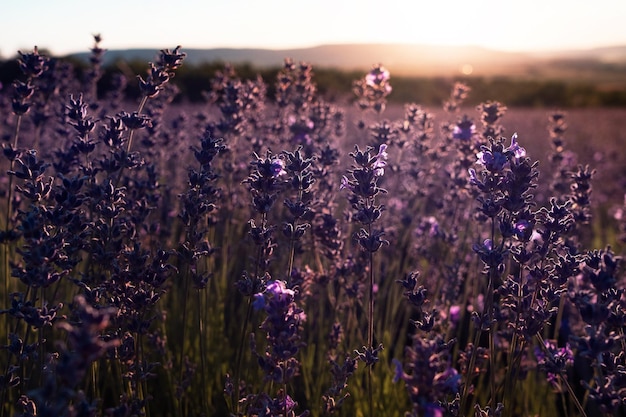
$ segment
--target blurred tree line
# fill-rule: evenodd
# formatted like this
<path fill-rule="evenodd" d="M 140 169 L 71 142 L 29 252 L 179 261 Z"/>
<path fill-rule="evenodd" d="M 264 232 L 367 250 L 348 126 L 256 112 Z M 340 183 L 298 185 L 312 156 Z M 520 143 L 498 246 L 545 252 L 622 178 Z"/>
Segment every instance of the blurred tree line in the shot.
<path fill-rule="evenodd" d="M 413 102 L 428 106 L 438 106 L 449 97 L 450 90 L 455 81 L 462 81 L 472 88 L 471 99 L 465 104 L 474 105 L 489 100 L 498 100 L 510 107 L 617 107 L 626 106 L 626 84 L 612 88 L 601 87 L 591 82 L 551 79 L 523 79 L 503 76 L 497 77 L 460 76 L 453 79 L 449 77 L 416 77 L 396 76 L 392 73 L 393 92 L 389 97 L 390 102 L 402 103 Z M 204 101 L 204 93 L 211 90 L 211 79 L 215 72 L 224 68 L 224 62 L 212 62 L 196 65 L 185 64 L 177 72 L 173 81 L 181 91 L 176 100 L 194 103 Z M 324 68 L 314 68 L 314 79 L 321 94 L 330 100 L 352 96 L 352 85 L 354 81 L 363 77 L 364 72 Z M 142 61 L 120 62 L 103 67 L 103 74 L 98 85 L 99 93 L 104 94 L 112 85 L 114 74 L 121 73 L 126 75 L 130 81 L 125 92 L 129 99 L 137 97 L 139 92 L 135 77 L 146 73 L 147 63 Z M 268 93 L 271 99 L 274 92 L 274 84 L 277 73 L 281 68 L 278 64 L 275 68 L 257 68 L 249 64 L 232 65 L 241 79 L 254 79 L 260 75 L 268 86 Z M 6 88 L 22 75 L 15 58 L 10 60 L 0 60 L 0 88 Z M 74 65 L 74 76 L 83 77 L 88 68 L 88 63 L 71 57 L 57 58 L 69 62 Z"/>

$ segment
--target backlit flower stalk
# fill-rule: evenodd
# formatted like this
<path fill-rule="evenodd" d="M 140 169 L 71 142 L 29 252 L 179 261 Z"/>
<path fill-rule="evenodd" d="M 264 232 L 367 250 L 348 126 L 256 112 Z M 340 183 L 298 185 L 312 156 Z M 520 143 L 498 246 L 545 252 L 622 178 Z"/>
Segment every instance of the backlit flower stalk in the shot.
<path fill-rule="evenodd" d="M 92 167 L 92 162 L 94 158 L 89 155 L 96 149 L 96 142 L 90 138 L 90 134 L 96 127 L 97 121 L 92 118 L 88 113 L 88 104 L 82 100 L 84 96 L 80 95 L 76 98 L 70 95 L 69 104 L 65 106 L 66 115 L 68 119 L 68 123 L 73 126 L 74 130 L 77 135 L 73 141 L 71 147 L 73 148 L 72 152 L 77 156 L 83 156 L 84 162 L 81 166 L 84 175 L 89 178 L 95 178 L 95 172 Z"/>
<path fill-rule="evenodd" d="M 271 258 L 275 248 L 275 244 L 273 240 L 274 227 L 268 223 L 268 215 L 284 186 L 283 177 L 286 173 L 283 160 L 268 150 L 264 158 L 255 154 L 255 159 L 250 163 L 251 172 L 244 182 L 247 186 L 252 198 L 252 210 L 254 214 L 260 216 L 260 225 L 253 218 L 248 222 L 250 230 L 248 234 L 254 244 L 256 253 L 254 257 L 253 274 L 244 271 L 241 277 L 236 283 L 237 290 L 247 299 L 247 309 L 238 348 L 234 378 L 235 387 L 232 393 L 232 407 L 239 414 L 241 371 L 243 354 L 249 323 L 252 317 L 253 307 L 252 303 L 254 295 L 263 293 L 271 277 L 268 271 Z"/>
<path fill-rule="evenodd" d="M 13 85 L 13 95 L 11 99 L 11 109 L 15 117 L 14 127 L 12 137 L 12 143 L 3 146 L 3 153 L 9 162 L 9 172 L 14 170 L 16 161 L 23 152 L 18 148 L 20 133 L 24 115 L 28 113 L 33 103 L 33 98 L 37 88 L 33 83 L 47 70 L 50 58 L 40 55 L 36 45 L 31 53 L 19 53 L 18 63 L 21 71 L 25 77 L 24 81 L 15 81 Z M 4 224 L 0 233 L 0 244 L 2 244 L 2 269 L 5 295 L 10 294 L 10 273 L 11 243 L 17 239 L 17 233 L 12 228 L 11 224 L 17 212 L 19 203 L 14 198 L 14 174 L 8 178 Z M 9 307 L 4 301 L 0 305 Z M 9 329 L 7 321 L 5 329 Z"/>
<path fill-rule="evenodd" d="M 180 67 L 186 55 L 180 51 L 181 46 L 177 46 L 172 52 L 168 49 L 161 50 L 159 57 L 156 63 L 150 63 L 150 68 L 147 76 L 145 80 L 140 76 L 137 77 L 139 81 L 139 87 L 142 94 L 142 99 L 136 112 L 140 116 L 148 99 L 155 97 L 163 90 L 170 79 L 174 77 L 174 71 Z M 128 137 L 127 152 L 130 152 L 132 145 L 132 129 Z"/>
<path fill-rule="evenodd" d="M 445 101 L 443 105 L 443 109 L 447 112 L 451 113 L 455 113 L 459 111 L 462 104 L 466 100 L 471 89 L 467 84 L 460 82 L 456 82 L 453 87 L 449 98 Z"/>
<path fill-rule="evenodd" d="M 478 190 L 479 214 L 483 219 L 491 221 L 491 238 L 473 247 L 485 265 L 485 273 L 489 278 L 485 307 L 482 314 L 473 316 L 478 328 L 473 346 L 477 346 L 482 331 L 489 331 L 489 363 L 491 376 L 495 373 L 495 352 L 494 337 L 509 341 L 503 391 L 500 395 L 492 376 L 489 409 L 500 408 L 504 415 L 511 415 L 514 409 L 515 383 L 520 377 L 523 359 L 531 343 L 542 334 L 545 326 L 551 321 L 558 309 L 567 282 L 577 271 L 578 259 L 562 244 L 562 237 L 570 230 L 573 220 L 568 204 L 559 205 L 554 198 L 551 202 L 551 207 L 534 210 L 535 203 L 531 192 L 536 186 L 538 171 L 517 142 L 517 135 L 512 135 L 511 146 L 504 148 L 501 141 L 490 140 L 490 146 L 482 146 L 477 161 L 484 167 L 479 176 L 474 169 L 470 169 L 470 184 Z M 460 410 L 464 409 L 477 349 L 471 355 Z M 498 305 L 494 305 L 495 292 L 498 297 Z M 509 324 L 503 327 L 497 327 L 500 322 Z M 502 408 L 501 399 L 506 407 Z M 570 389 L 570 395 L 575 399 Z"/>
<path fill-rule="evenodd" d="M 189 287 L 191 282 L 196 293 L 196 309 L 199 344 L 200 348 L 202 385 L 206 392 L 207 350 L 205 345 L 204 310 L 201 301 L 201 292 L 206 291 L 209 281 L 213 276 L 213 271 L 203 269 L 200 261 L 212 255 L 214 251 L 207 237 L 211 223 L 208 219 L 217 209 L 221 194 L 221 190 L 215 184 L 219 176 L 216 171 L 214 159 L 226 150 L 223 140 L 212 136 L 208 129 L 200 138 L 199 145 L 190 147 L 200 168 L 190 168 L 188 172 L 188 190 L 180 196 L 182 208 L 179 216 L 185 227 L 185 239 L 177 253 L 184 267 L 183 282 L 183 315 L 181 345 L 179 364 L 179 385 L 183 386 L 185 347 L 187 340 L 185 333 L 187 326 Z"/>
<path fill-rule="evenodd" d="M 139 83 L 139 87 L 142 97 L 137 110 L 132 113 L 122 112 L 117 115 L 129 131 L 126 143 L 126 149 L 122 152 L 120 157 L 121 165 L 115 184 L 119 185 L 125 169 L 133 166 L 127 166 L 133 159 L 131 153 L 134 135 L 137 130 L 147 128 L 151 123 L 151 119 L 142 114 L 148 99 L 156 97 L 166 86 L 170 79 L 174 77 L 174 71 L 180 67 L 186 54 L 179 51 L 181 46 L 177 46 L 172 52 L 168 49 L 162 50 L 156 63 L 150 63 L 150 68 L 145 80 L 141 76 L 137 76 Z"/>
<path fill-rule="evenodd" d="M 88 92 L 88 98 L 92 103 L 97 103 L 98 97 L 98 82 L 102 76 L 102 65 L 103 57 L 106 51 L 99 46 L 102 41 L 102 37 L 99 33 L 93 35 L 94 42 L 92 48 L 90 49 L 91 53 L 89 59 L 91 66 L 86 72 L 85 81 L 85 88 Z"/>
<path fill-rule="evenodd" d="M 216 121 L 212 121 L 201 128 L 210 129 L 225 140 L 230 151 L 225 154 L 221 161 L 224 180 L 224 201 L 226 201 L 224 213 L 229 219 L 225 222 L 226 234 L 230 233 L 234 208 L 244 208 L 246 204 L 244 199 L 239 195 L 241 189 L 236 186 L 248 176 L 249 156 L 251 150 L 260 154 L 264 145 L 265 134 L 261 134 L 264 130 L 264 122 L 266 87 L 262 80 L 243 80 L 238 77 L 233 67 L 228 64 L 223 70 L 217 71 L 211 86 L 211 92 L 204 94 L 207 101 L 219 109 L 219 116 Z"/>
<path fill-rule="evenodd" d="M 404 381 L 413 408 L 411 414 L 407 413 L 406 417 L 430 416 L 443 415 L 444 408 L 454 406 L 446 401 L 450 398 L 454 398 L 458 393 L 460 385 L 461 376 L 452 365 L 452 357 L 451 352 L 456 339 L 445 341 L 440 319 L 441 315 L 434 309 L 428 310 L 428 292 L 424 286 L 419 284 L 419 272 L 412 272 L 407 274 L 405 278 L 397 281 L 404 289 L 404 296 L 412 308 L 415 319 L 411 321 L 418 330 L 412 335 L 412 343 L 404 348 L 404 364 L 397 359 L 393 360 L 396 370 L 393 382 Z M 454 325 L 458 317 L 452 317 L 449 324 Z"/>
<path fill-rule="evenodd" d="M 507 109 L 507 107 L 501 103 L 496 101 L 488 101 L 480 104 L 477 109 L 480 113 L 480 117 L 483 127 L 480 133 L 481 141 L 482 144 L 487 144 L 490 138 L 500 138 L 504 133 L 504 128 L 500 123 L 501 118 L 503 117 Z"/>
<path fill-rule="evenodd" d="M 291 114 L 295 120 L 299 120 L 309 112 L 311 104 L 314 102 L 317 89 L 316 85 L 312 81 L 313 74 L 311 65 L 303 62 L 298 64 L 294 63 L 292 59 L 285 59 L 282 70 L 278 73 L 275 85 L 276 89 L 276 102 L 283 117 Z"/>
<path fill-rule="evenodd" d="M 5 255 L 10 258 L 6 278 L 17 278 L 22 285 L 13 282 L 14 292 L 4 294 L 11 303 L 11 307 L 0 312 L 5 314 L 6 336 L 11 344 L 18 340 L 31 350 L 18 353 L 9 351 L 3 371 L 8 375 L 10 368 L 23 370 L 31 360 L 43 364 L 42 355 L 46 329 L 52 322 L 56 313 L 54 307 L 48 307 L 45 295 L 46 289 L 56 283 L 74 267 L 67 258 L 66 253 L 65 235 L 55 223 L 48 205 L 54 179 L 46 175 L 49 164 L 37 157 L 37 151 L 30 149 L 14 160 L 14 169 L 6 172 L 11 178 L 15 177 L 21 182 L 15 186 L 15 200 L 25 203 L 23 210 L 16 207 L 15 228 L 11 234 L 19 244 L 15 249 L 15 253 L 11 255 L 11 247 L 7 244 Z M 30 375 L 33 380 L 26 380 L 21 370 L 20 386 L 14 387 L 24 391 L 40 381 L 40 373 Z M 0 399 L 4 401 L 11 386 L 4 385 L 0 386 Z M 11 353 L 16 357 L 14 363 Z M 39 356 L 39 361 L 34 360 Z"/>
<path fill-rule="evenodd" d="M 615 411 L 625 404 L 626 398 L 625 374 L 626 370 L 626 340 L 624 330 L 626 326 L 626 301 L 623 287 L 619 286 L 623 278 L 622 269 L 623 259 L 613 253 L 610 247 L 600 250 L 589 251 L 584 255 L 581 269 L 582 273 L 569 295 L 572 302 L 577 308 L 583 323 L 583 330 L 580 335 L 574 335 L 570 338 L 578 353 L 580 362 L 591 371 L 582 376 L 582 384 L 586 391 L 589 401 L 594 407 L 589 410 L 596 410 L 606 416 L 615 415 Z"/>
<path fill-rule="evenodd" d="M 371 110 L 380 115 L 386 109 L 387 98 L 392 91 L 392 87 L 390 83 L 390 72 L 383 66 L 379 64 L 374 66 L 362 79 L 358 80 L 353 83 L 353 91 L 357 98 L 357 106 L 362 111 Z M 365 127 L 365 123 L 361 120 L 359 127 Z"/>
<path fill-rule="evenodd" d="M 378 182 L 383 175 L 387 158 L 387 144 L 381 144 L 377 153 L 373 154 L 375 148 L 367 147 L 365 151 L 361 151 L 357 145 L 355 151 L 349 154 L 353 159 L 352 169 L 348 171 L 348 176 L 342 177 L 341 188 L 349 191 L 348 199 L 353 209 L 352 222 L 362 226 L 359 231 L 354 234 L 354 239 L 358 244 L 369 256 L 369 282 L 367 342 L 362 351 L 357 351 L 358 356 L 369 369 L 369 404 L 370 414 L 374 414 L 373 403 L 373 390 L 371 377 L 372 367 L 378 360 L 378 354 L 383 348 L 382 343 L 374 348 L 374 291 L 375 285 L 373 256 L 387 241 L 383 239 L 384 233 L 383 229 L 374 229 L 374 223 L 380 219 L 385 206 L 376 203 L 376 196 L 387 191 L 378 186 Z"/>
<path fill-rule="evenodd" d="M 106 307 L 94 308 L 86 301 L 84 296 L 79 295 L 74 298 L 71 319 L 60 322 L 55 327 L 64 330 L 67 335 L 64 342 L 58 338 L 57 343 L 60 347 L 59 352 L 46 359 L 47 363 L 43 370 L 44 382 L 37 388 L 29 391 L 28 396 L 22 396 L 20 401 L 28 412 L 23 416 L 46 415 L 95 415 L 97 408 L 84 399 L 85 393 L 79 388 L 85 379 L 94 363 L 121 343 L 118 339 L 105 336 L 106 330 L 111 324 L 111 319 L 116 313 L 116 308 Z"/>
<path fill-rule="evenodd" d="M 484 264 L 483 274 L 487 277 L 486 301 L 482 312 L 475 312 L 472 318 L 476 327 L 473 345 L 461 398 L 461 412 L 465 412 L 473 377 L 480 339 L 483 332 L 489 331 L 489 352 L 491 375 L 490 383 L 491 391 L 490 407 L 496 407 L 495 367 L 494 362 L 496 353 L 494 343 L 495 333 L 494 312 L 494 291 L 501 285 L 502 277 L 505 272 L 505 259 L 508 253 L 507 241 L 513 236 L 508 233 L 509 225 L 524 221 L 524 213 L 528 198 L 527 191 L 533 187 L 532 182 L 533 176 L 530 170 L 524 178 L 517 178 L 514 172 L 527 153 L 517 142 L 517 135 L 513 135 L 510 146 L 505 148 L 502 140 L 490 139 L 489 144 L 481 146 L 481 150 L 477 155 L 477 163 L 481 168 L 478 172 L 473 168 L 469 168 L 470 184 L 476 192 L 476 198 L 479 204 L 477 216 L 490 227 L 489 236 L 482 243 L 474 245 L 474 250 Z"/>
<path fill-rule="evenodd" d="M 280 387 L 275 398 L 270 397 L 270 409 L 276 408 L 272 415 L 295 417 L 294 409 L 297 405 L 288 394 L 288 386 L 299 373 L 300 364 L 296 356 L 304 344 L 301 339 L 302 326 L 306 320 L 306 316 L 302 309 L 296 304 L 296 291 L 287 287 L 286 283 L 281 280 L 273 280 L 268 282 L 263 293 L 256 294 L 253 307 L 258 310 L 263 310 L 267 315 L 260 327 L 266 334 L 267 345 L 264 352 L 258 352 L 252 336 L 253 352 L 265 376 L 265 382 L 271 382 Z M 267 392 L 257 395 L 249 395 L 245 401 L 248 405 L 247 415 L 257 415 L 255 408 L 259 407 L 259 401 L 262 405 L 268 398 Z M 300 416 L 308 415 L 307 411 Z"/>
<path fill-rule="evenodd" d="M 554 196 L 558 196 L 561 202 L 565 200 L 569 190 L 570 181 L 569 174 L 572 167 L 570 167 L 570 161 L 565 150 L 565 134 L 567 130 L 566 115 L 564 112 L 556 111 L 549 116 L 548 129 L 552 151 L 548 156 L 553 176 L 550 188 Z"/>
<path fill-rule="evenodd" d="M 288 184 L 295 196 L 284 200 L 284 206 L 287 208 L 289 221 L 284 223 L 282 231 L 284 235 L 289 241 L 288 263 L 286 277 L 287 283 L 289 287 L 292 273 L 294 269 L 294 260 L 296 253 L 302 253 L 301 242 L 303 237 L 306 232 L 311 226 L 310 222 L 314 213 L 311 209 L 314 198 L 312 187 L 315 181 L 311 171 L 312 158 L 303 158 L 301 145 L 295 152 L 284 152 L 284 156 L 286 161 L 285 168 L 288 178 Z"/>

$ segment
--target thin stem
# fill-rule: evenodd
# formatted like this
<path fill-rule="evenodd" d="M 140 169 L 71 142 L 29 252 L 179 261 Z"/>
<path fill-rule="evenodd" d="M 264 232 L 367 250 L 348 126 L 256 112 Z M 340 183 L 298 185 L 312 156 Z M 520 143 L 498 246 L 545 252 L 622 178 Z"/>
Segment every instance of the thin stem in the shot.
<path fill-rule="evenodd" d="M 373 348 L 374 325 L 373 321 L 374 317 L 374 285 L 373 262 L 373 254 L 371 251 L 369 254 L 369 290 L 368 323 L 368 339 L 367 343 L 370 348 Z M 371 225 L 368 225 L 369 232 L 371 237 Z"/>
<path fill-rule="evenodd" d="M 19 134 L 22 120 L 23 116 L 24 115 L 20 114 L 18 115 L 17 116 L 16 123 L 14 131 L 14 135 L 13 148 L 17 149 Z"/>
<path fill-rule="evenodd" d="M 284 408 L 284 414 L 282 414 L 286 417 L 288 416 L 287 411 L 287 384 L 285 381 L 283 389 Z"/>
<path fill-rule="evenodd" d="M 372 366 L 368 366 L 368 403 L 370 415 L 372 417 L 374 416 L 373 392 L 372 370 Z"/>
<path fill-rule="evenodd" d="M 517 276 L 518 288 L 517 298 L 516 302 L 517 314 L 515 325 L 509 350 L 509 360 L 505 375 L 504 389 L 504 393 L 503 395 L 505 400 L 509 398 L 509 394 L 514 385 L 514 381 L 511 378 L 511 373 L 513 370 L 514 363 L 516 362 L 517 354 L 516 355 L 518 340 L 518 334 L 521 323 L 521 317 L 519 309 L 520 309 L 522 296 L 522 290 L 521 279 L 522 265 L 520 265 Z"/>
<path fill-rule="evenodd" d="M 11 268 L 10 267 L 11 248 L 8 241 L 4 241 L 2 247 L 2 267 L 4 282 L 4 293 L 2 298 L 6 300 L 3 308 L 8 309 L 10 301 L 9 302 Z M 12 210 L 13 190 L 13 175 L 9 175 L 9 180 L 7 193 L 7 197 L 4 230 L 6 236 L 9 230 Z M 17 150 L 20 129 L 22 121 L 22 114 L 18 114 L 16 120 L 14 132 L 13 149 Z M 8 388 L 4 387 L 0 396 L 0 413 L 3 417 L 5 414 L 4 402 L 8 393 Z M 5 336 L 8 346 L 9 338 L 9 326 L 10 328 L 9 314 L 5 314 L 5 324 L 4 328 L 7 332 Z M 10 171 L 14 170 L 14 160 L 10 160 Z M 7 353 L 7 371 L 10 359 L 10 354 Z"/>
<path fill-rule="evenodd" d="M 473 369 L 474 369 L 477 356 L 477 347 L 480 342 L 480 339 L 482 334 L 482 330 L 479 326 L 475 331 L 472 352 L 469 363 L 468 364 L 466 382 L 465 382 L 461 399 L 461 404 L 460 409 L 462 414 L 466 406 L 472 379 L 473 377 Z"/>
<path fill-rule="evenodd" d="M 495 355 L 496 352 L 494 339 L 495 335 L 495 326 L 491 323 L 489 330 L 489 341 L 490 373 L 490 389 L 491 397 L 489 403 L 492 409 L 495 407 L 496 401 L 496 379 L 495 370 L 496 372 Z"/>
<path fill-rule="evenodd" d="M 289 286 L 291 282 L 291 275 L 293 271 L 294 260 L 295 256 L 295 240 L 292 234 L 290 238 L 290 246 L 288 264 L 286 279 L 287 286 Z M 297 219 L 294 219 L 293 224 L 292 222 L 293 232 L 291 233 L 295 234 L 296 229 L 297 225 Z"/>
<path fill-rule="evenodd" d="M 203 399 L 203 407 L 208 410 L 208 405 L 206 402 L 206 396 L 208 395 L 208 391 L 206 379 L 206 357 L 205 336 L 204 321 L 203 323 L 202 312 L 205 310 L 202 308 L 201 297 L 201 291 L 198 287 L 196 293 L 198 320 L 199 339 L 201 362 L 202 369 L 201 370 L 201 376 L 203 392 L 201 396 Z"/>
<path fill-rule="evenodd" d="M 293 269 L 295 254 L 295 246 L 296 240 L 292 235 L 290 239 L 290 247 L 288 265 L 288 269 L 286 279 L 287 284 L 289 285 L 291 281 L 291 276 Z M 302 201 L 303 194 L 303 190 L 302 185 L 300 185 L 298 189 L 298 201 Z M 292 223 L 292 228 L 293 232 L 291 233 L 295 234 L 298 223 L 297 218 L 295 218 Z M 303 184 L 302 183 L 302 178 L 298 178 L 300 179 L 299 184 Z M 301 176 L 298 172 L 296 175 Z"/>
<path fill-rule="evenodd" d="M 368 323 L 368 335 L 367 348 L 373 351 L 374 337 L 374 275 L 373 270 L 374 266 L 373 259 L 373 252 L 369 251 L 369 290 Z M 373 364 L 368 365 L 368 399 L 370 416 L 374 417 L 373 392 L 373 379 L 372 372 Z M 372 229 L 371 224 L 368 224 L 368 233 L 371 237 Z"/>
<path fill-rule="evenodd" d="M 252 311 L 252 299 L 248 297 L 246 316 L 242 330 L 239 346 L 237 354 L 236 365 L 235 378 L 233 382 L 236 384 L 235 392 L 236 394 L 234 401 L 234 405 L 236 410 L 236 415 L 240 415 L 239 411 L 239 402 L 241 393 L 240 386 L 241 370 L 243 354 L 244 347 L 248 324 L 251 319 Z"/>
<path fill-rule="evenodd" d="M 130 153 L 132 146 L 132 142 L 135 129 L 131 129 L 129 133 L 129 136 L 127 144 L 127 153 Z M 148 96 L 143 96 L 143 97 L 139 105 L 137 112 L 139 114 L 141 114 L 146 103 L 148 99 Z"/>
<path fill-rule="evenodd" d="M 461 400 L 460 412 L 463 413 L 466 407 L 478 352 L 478 347 L 483 331 L 482 327 L 486 316 L 489 324 L 490 361 L 491 383 L 491 395 L 490 404 L 493 404 L 495 393 L 494 384 L 494 360 L 493 355 L 496 349 L 492 345 L 493 339 L 492 330 L 493 324 L 491 323 L 492 319 L 493 296 L 495 272 L 494 268 L 490 266 L 488 272 L 488 276 L 487 299 L 480 320 L 479 326 L 475 333 L 473 346 L 467 371 L 467 377 L 463 389 Z M 491 239 L 492 245 L 495 245 L 495 217 L 491 217 Z"/>
<path fill-rule="evenodd" d="M 9 287 L 10 275 L 9 259 L 10 257 L 9 242 L 4 242 L 3 249 L 3 260 L 4 282 L 4 290 L 5 288 L 4 298 L 8 297 L 10 291 Z M 7 194 L 7 201 L 4 228 L 5 235 L 9 230 L 12 210 L 13 188 L 14 175 L 9 175 L 9 180 Z M 23 115 L 20 113 L 17 117 L 14 132 L 13 149 L 16 150 L 18 145 L 19 134 Z M 10 160 L 10 171 L 13 171 L 14 167 L 14 160 Z M 6 314 L 6 324 L 5 328 L 9 329 L 8 316 Z"/>
<path fill-rule="evenodd" d="M 243 353 L 248 324 L 251 320 L 252 314 L 252 298 L 248 296 L 248 302 L 245 321 L 243 326 L 239 345 L 237 355 L 235 378 L 236 390 L 235 388 L 236 395 L 234 403 L 237 411 L 237 415 L 239 415 L 239 401 L 241 393 L 240 388 L 241 369 L 243 357 Z M 255 271 L 254 275 L 255 279 L 258 279 L 260 271 L 260 264 L 262 260 L 264 252 L 264 248 L 259 245 L 257 252 L 257 256 L 255 264 Z M 265 229 L 267 225 L 267 214 L 263 212 L 262 219 L 262 227 Z"/>
<path fill-rule="evenodd" d="M 181 339 L 179 365 L 179 384 L 182 388 L 184 373 L 185 340 L 186 340 L 187 314 L 188 316 L 187 300 L 189 285 L 189 279 L 190 269 L 189 264 L 187 264 L 185 273 L 183 277 L 183 299 L 182 303 L 183 305 L 182 332 Z M 181 416 L 183 411 L 183 402 L 181 397 L 179 404 Z"/>

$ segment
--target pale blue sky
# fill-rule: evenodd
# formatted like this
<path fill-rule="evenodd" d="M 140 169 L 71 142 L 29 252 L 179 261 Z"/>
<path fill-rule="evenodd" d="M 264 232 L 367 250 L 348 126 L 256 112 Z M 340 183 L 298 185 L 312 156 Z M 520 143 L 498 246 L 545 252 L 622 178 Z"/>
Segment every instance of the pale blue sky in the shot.
<path fill-rule="evenodd" d="M 55 54 L 85 51 L 92 45 L 92 33 L 102 33 L 103 47 L 109 49 L 144 47 L 157 49 L 172 48 L 179 44 L 184 48 L 223 47 L 260 47 L 279 49 L 334 43 L 392 42 L 434 44 L 478 45 L 495 49 L 520 51 L 531 50 L 576 49 L 626 44 L 626 0 L 428 0 L 343 0 L 302 1 L 298 0 L 124 0 L 0 0 L 0 56 L 12 56 L 19 50 L 31 50 L 34 45 L 51 50 Z"/>

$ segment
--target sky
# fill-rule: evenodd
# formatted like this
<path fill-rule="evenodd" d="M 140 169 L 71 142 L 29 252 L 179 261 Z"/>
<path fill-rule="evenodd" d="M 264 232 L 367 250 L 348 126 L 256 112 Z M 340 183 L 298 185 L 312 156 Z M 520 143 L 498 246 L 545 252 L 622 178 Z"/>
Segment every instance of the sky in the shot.
<path fill-rule="evenodd" d="M 0 0 L 0 57 L 13 57 L 18 50 L 28 52 L 36 45 L 56 55 L 87 51 L 93 44 L 93 34 L 100 33 L 103 39 L 101 47 L 108 49 L 144 48 L 165 49 L 181 45 L 185 48 L 212 48 L 219 47 L 284 49 L 343 43 L 395 43 L 480 46 L 503 51 L 543 51 L 567 49 L 586 49 L 604 46 L 626 45 L 626 1 L 622 0 L 387 0 L 195 0 L 99 0 Z"/>

